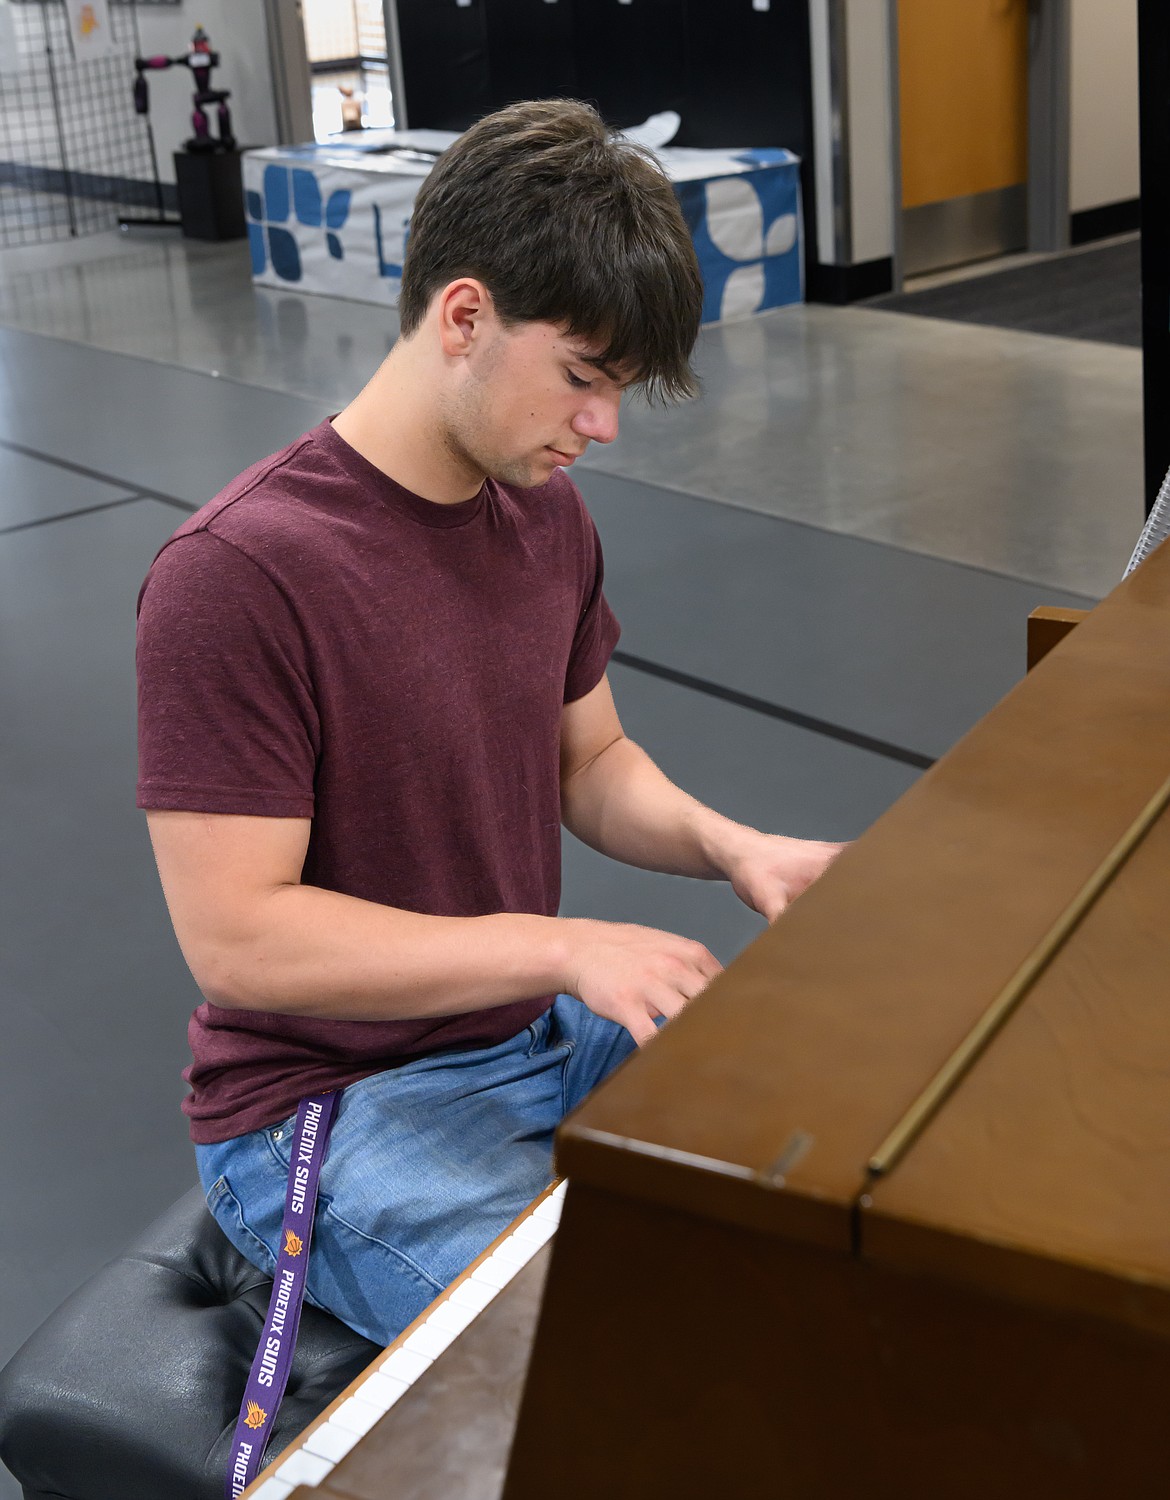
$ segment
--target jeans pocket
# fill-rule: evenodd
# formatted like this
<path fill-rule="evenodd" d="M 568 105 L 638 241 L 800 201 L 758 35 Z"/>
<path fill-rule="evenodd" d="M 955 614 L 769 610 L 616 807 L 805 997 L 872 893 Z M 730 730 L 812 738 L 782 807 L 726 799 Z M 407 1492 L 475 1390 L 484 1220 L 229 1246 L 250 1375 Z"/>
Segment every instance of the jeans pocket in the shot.
<path fill-rule="evenodd" d="M 525 1056 L 531 1058 L 546 1045 L 548 1036 L 551 1018 L 551 1011 L 546 1011 L 527 1027 L 529 1042 Z"/>
<path fill-rule="evenodd" d="M 297 1111 L 274 1126 L 263 1128 L 262 1133 L 269 1150 L 286 1173 L 291 1159 L 293 1142 L 296 1133 Z"/>
<path fill-rule="evenodd" d="M 204 1196 L 207 1206 L 222 1231 L 239 1252 L 252 1264 L 270 1276 L 275 1274 L 276 1256 L 272 1250 L 247 1222 L 242 1205 L 232 1190 L 227 1178 L 221 1174 L 212 1184 Z"/>
<path fill-rule="evenodd" d="M 577 1039 L 565 1024 L 565 1017 L 558 1012 L 558 1008 L 554 1005 L 547 1014 L 548 1025 L 547 1046 L 550 1052 L 560 1050 L 566 1058 L 571 1058 L 576 1049 Z"/>

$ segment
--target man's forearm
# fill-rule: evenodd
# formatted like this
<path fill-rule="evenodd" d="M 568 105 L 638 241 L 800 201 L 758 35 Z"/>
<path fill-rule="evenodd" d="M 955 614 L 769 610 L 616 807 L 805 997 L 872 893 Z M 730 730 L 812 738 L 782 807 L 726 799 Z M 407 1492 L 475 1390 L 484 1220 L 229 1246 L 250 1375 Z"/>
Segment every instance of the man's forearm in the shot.
<path fill-rule="evenodd" d="M 614 859 L 649 870 L 704 879 L 724 879 L 735 848 L 750 831 L 705 806 L 673 784 L 640 747 L 623 736 L 562 785 L 562 820 L 577 838 Z"/>
<path fill-rule="evenodd" d="M 534 915 L 503 914 L 471 918 L 436 917 L 395 909 L 309 885 L 278 886 L 242 915 L 236 932 L 199 946 L 183 944 L 194 974 L 208 999 L 223 1006 L 349 1020 L 407 1019 L 470 1012 L 564 989 L 569 968 L 568 922 Z"/>

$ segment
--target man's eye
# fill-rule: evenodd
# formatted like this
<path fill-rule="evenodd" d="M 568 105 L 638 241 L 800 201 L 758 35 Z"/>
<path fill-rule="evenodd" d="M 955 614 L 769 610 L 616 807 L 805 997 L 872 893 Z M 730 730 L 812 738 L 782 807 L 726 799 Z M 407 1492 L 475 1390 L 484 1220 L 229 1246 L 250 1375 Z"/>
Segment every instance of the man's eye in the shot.
<path fill-rule="evenodd" d="M 567 377 L 570 385 L 577 389 L 589 389 L 592 383 L 590 380 L 581 378 L 571 371 L 567 371 Z"/>

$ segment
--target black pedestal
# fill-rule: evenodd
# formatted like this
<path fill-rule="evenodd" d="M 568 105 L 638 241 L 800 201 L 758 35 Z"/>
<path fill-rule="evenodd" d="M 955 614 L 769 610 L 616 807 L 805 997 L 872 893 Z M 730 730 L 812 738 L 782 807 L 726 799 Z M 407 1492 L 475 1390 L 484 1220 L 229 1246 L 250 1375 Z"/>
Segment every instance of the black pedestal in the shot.
<path fill-rule="evenodd" d="M 240 154 L 234 151 L 190 152 L 175 152 L 173 157 L 178 191 L 183 236 L 205 240 L 230 240 L 244 237 L 246 233 Z"/>

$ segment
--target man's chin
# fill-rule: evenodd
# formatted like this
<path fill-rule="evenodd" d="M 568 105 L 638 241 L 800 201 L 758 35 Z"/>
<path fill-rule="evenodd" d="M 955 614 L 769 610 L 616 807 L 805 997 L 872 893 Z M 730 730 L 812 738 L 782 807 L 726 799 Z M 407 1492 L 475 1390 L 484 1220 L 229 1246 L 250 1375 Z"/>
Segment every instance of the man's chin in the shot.
<path fill-rule="evenodd" d="M 547 483 L 560 467 L 550 453 L 526 462 L 518 462 L 495 468 L 491 476 L 498 482 L 525 489 L 541 487 Z"/>

